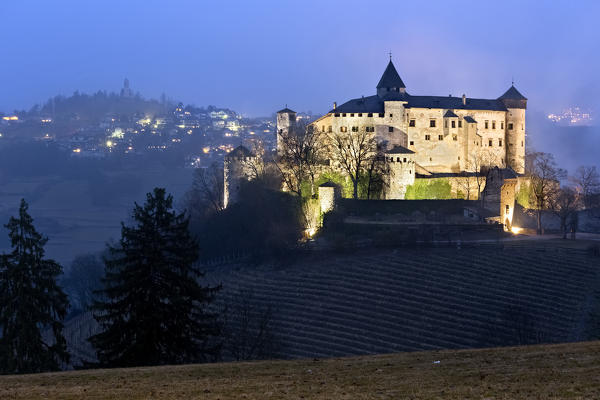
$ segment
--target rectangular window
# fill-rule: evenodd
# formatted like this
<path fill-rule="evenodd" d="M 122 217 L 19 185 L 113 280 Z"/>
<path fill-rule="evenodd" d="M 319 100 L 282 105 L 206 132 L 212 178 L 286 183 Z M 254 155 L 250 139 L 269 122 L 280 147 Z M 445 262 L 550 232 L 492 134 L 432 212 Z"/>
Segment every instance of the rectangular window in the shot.
<path fill-rule="evenodd" d="M 486 120 L 484 124 L 485 125 L 485 129 L 489 129 L 489 121 Z"/>
<path fill-rule="evenodd" d="M 509 123 L 508 126 L 508 130 L 513 130 L 513 123 Z"/>
<path fill-rule="evenodd" d="M 488 145 L 489 147 L 493 146 L 492 139 L 489 139 Z"/>
<path fill-rule="evenodd" d="M 358 126 L 352 126 L 351 130 L 353 131 L 351 132 L 358 132 L 359 128 L 358 130 Z"/>
<path fill-rule="evenodd" d="M 388 132 L 394 132 L 394 127 L 390 127 L 392 126 L 388 127 Z"/>
<path fill-rule="evenodd" d="M 411 119 L 409 122 L 409 126 L 411 127 L 415 127 L 416 125 L 416 121 L 415 119 Z"/>
<path fill-rule="evenodd" d="M 390 112 L 389 117 L 392 118 L 393 116 L 392 112 L 391 114 Z"/>
<path fill-rule="evenodd" d="M 322 128 L 322 132 L 325 132 L 325 127 L 323 124 Z"/>
<path fill-rule="evenodd" d="M 362 117 L 362 113 L 358 113 L 358 117 Z"/>
<path fill-rule="evenodd" d="M 340 132 L 347 132 L 347 127 L 343 126 L 341 127 L 340 128 Z"/>
<path fill-rule="evenodd" d="M 428 141 L 430 140 L 430 135 L 425 135 L 425 140 Z"/>
<path fill-rule="evenodd" d="M 379 113 L 379 117 L 382 118 L 384 117 L 384 113 Z"/>
<path fill-rule="evenodd" d="M 372 113 L 368 113 L 367 117 L 368 116 L 369 117 L 373 117 L 373 114 Z"/>
<path fill-rule="evenodd" d="M 524 143 L 522 140 L 521 145 L 523 147 L 524 147 Z"/>
<path fill-rule="evenodd" d="M 414 145 L 414 141 L 410 141 L 410 145 L 413 146 Z"/>
<path fill-rule="evenodd" d="M 458 123 L 458 127 L 461 128 L 462 128 L 462 120 L 459 120 Z"/>
<path fill-rule="evenodd" d="M 403 158 L 403 162 L 406 162 L 408 160 L 405 158 Z"/>
<path fill-rule="evenodd" d="M 367 126 L 366 128 L 366 132 L 374 132 L 374 127 L 371 126 Z"/>
<path fill-rule="evenodd" d="M 332 126 L 328 126 L 328 132 L 330 132 L 331 134 L 332 130 Z"/>
<path fill-rule="evenodd" d="M 502 139 L 499 139 L 499 147 L 502 147 Z"/>
<path fill-rule="evenodd" d="M 456 128 L 456 121 L 452 120 L 451 123 L 451 128 Z"/>
<path fill-rule="evenodd" d="M 334 116 L 336 117 L 340 117 L 340 114 L 339 113 L 335 113 Z"/>
<path fill-rule="evenodd" d="M 442 141 L 444 138 L 444 136 L 442 135 L 438 135 L 438 140 Z"/>
<path fill-rule="evenodd" d="M 504 122 L 501 122 L 501 126 L 500 129 L 504 129 Z"/>
<path fill-rule="evenodd" d="M 436 121 L 435 119 L 431 119 L 430 122 L 430 127 L 436 127 Z"/>
<path fill-rule="evenodd" d="M 346 113 L 342 113 L 342 117 L 346 117 L 348 115 Z"/>
<path fill-rule="evenodd" d="M 496 129 L 496 121 L 492 121 L 492 129 Z"/>
<path fill-rule="evenodd" d="M 444 123 L 444 127 L 447 128 L 448 128 L 448 120 L 445 120 Z"/>
<path fill-rule="evenodd" d="M 453 141 L 457 141 L 457 135 L 453 135 Z"/>
<path fill-rule="evenodd" d="M 351 112 L 350 117 L 354 117 L 354 113 L 352 113 Z"/>

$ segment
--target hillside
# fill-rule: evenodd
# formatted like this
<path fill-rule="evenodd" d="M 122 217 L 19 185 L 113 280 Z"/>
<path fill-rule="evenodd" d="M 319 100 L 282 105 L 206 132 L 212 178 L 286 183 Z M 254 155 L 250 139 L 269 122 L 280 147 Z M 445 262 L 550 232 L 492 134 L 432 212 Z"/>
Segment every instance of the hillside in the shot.
<path fill-rule="evenodd" d="M 592 316 L 599 313 L 600 260 L 583 249 L 562 248 L 552 244 L 509 244 L 499 247 L 369 250 L 344 255 L 320 254 L 303 258 L 287 266 L 258 266 L 237 265 L 213 267 L 206 272 L 212 283 L 223 283 L 223 290 L 219 298 L 220 304 L 234 305 L 240 302 L 239 292 L 250 293 L 251 313 L 269 308 L 272 312 L 273 349 L 268 356 L 281 359 L 338 357 L 408 351 L 470 348 L 589 340 L 597 322 Z M 92 319 L 85 315 L 67 324 L 67 337 L 75 357 L 82 356 L 88 359 L 94 355 L 84 339 L 96 328 Z"/>
<path fill-rule="evenodd" d="M 418 352 L 336 359 L 208 364 L 164 367 L 84 371 L 0 377 L 0 398 L 21 399 L 165 399 L 329 399 L 523 399 L 600 399 L 600 342 L 475 350 Z"/>

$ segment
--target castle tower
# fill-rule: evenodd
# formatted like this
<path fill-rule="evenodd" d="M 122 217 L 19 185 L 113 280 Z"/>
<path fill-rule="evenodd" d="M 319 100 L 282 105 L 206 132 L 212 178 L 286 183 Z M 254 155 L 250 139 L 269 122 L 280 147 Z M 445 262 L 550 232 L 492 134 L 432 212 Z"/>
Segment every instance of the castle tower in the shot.
<path fill-rule="evenodd" d="M 527 103 L 527 99 L 512 85 L 499 99 L 507 109 L 507 113 L 505 129 L 506 141 L 506 165 L 510 167 L 519 174 L 523 174 L 525 169 L 525 138 L 526 134 L 525 127 L 525 115 Z"/>
<path fill-rule="evenodd" d="M 407 186 L 415 183 L 415 171 L 416 165 L 414 159 L 414 152 L 402 146 L 395 146 L 391 149 L 384 152 L 386 166 L 388 171 L 387 176 L 388 181 L 385 195 L 385 199 L 404 199 L 405 197 Z"/>
<path fill-rule="evenodd" d="M 238 199 L 241 182 L 244 180 L 249 180 L 253 178 L 257 160 L 255 154 L 254 154 L 244 146 L 240 145 L 229 153 L 224 158 L 224 195 L 223 204 L 224 208 L 233 203 Z"/>
<path fill-rule="evenodd" d="M 377 94 L 381 99 L 385 96 L 390 93 L 399 93 L 403 94 L 406 93 L 406 88 L 390 58 L 390 60 L 377 86 Z"/>
<path fill-rule="evenodd" d="M 283 137 L 287 136 L 294 128 L 296 123 L 296 112 L 287 107 L 277 112 L 277 148 L 278 154 L 281 154 L 282 144 L 281 142 Z"/>

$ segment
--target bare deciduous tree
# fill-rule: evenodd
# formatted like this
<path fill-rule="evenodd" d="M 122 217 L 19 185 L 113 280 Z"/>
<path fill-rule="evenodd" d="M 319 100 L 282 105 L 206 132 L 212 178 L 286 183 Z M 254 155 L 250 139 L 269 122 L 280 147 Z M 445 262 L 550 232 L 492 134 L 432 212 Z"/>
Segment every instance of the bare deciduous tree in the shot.
<path fill-rule="evenodd" d="M 184 201 L 186 209 L 191 213 L 192 217 L 198 217 L 211 212 L 217 212 L 223 210 L 224 186 L 223 169 L 215 163 L 206 168 L 199 168 L 195 170 L 191 189 L 187 193 Z"/>
<path fill-rule="evenodd" d="M 272 328 L 273 320 L 273 314 L 270 306 L 260 306 L 251 290 L 239 290 L 225 307 L 222 314 L 224 327 L 223 331 L 224 341 L 223 347 L 229 357 L 237 361 L 265 359 L 273 357 L 277 349 L 277 342 Z"/>
<path fill-rule="evenodd" d="M 567 233 L 570 221 L 571 229 L 573 232 L 576 228 L 573 223 L 574 216 L 580 208 L 580 198 L 574 189 L 568 187 L 560 189 L 556 194 L 549 199 L 550 208 L 553 212 L 560 220 L 560 228 L 563 235 L 563 239 L 567 239 Z"/>
<path fill-rule="evenodd" d="M 323 158 L 324 141 L 321 134 L 316 126 L 312 125 L 307 125 L 299 123 L 295 127 L 285 134 L 278 133 L 279 137 L 279 142 L 278 155 L 275 164 L 281 175 L 283 183 L 288 190 L 302 197 L 302 185 L 306 180 L 310 180 L 311 192 L 312 197 L 315 192 L 315 180 L 318 166 Z"/>
<path fill-rule="evenodd" d="M 595 200 L 597 199 L 600 194 L 600 175 L 595 166 L 580 166 L 576 171 L 574 176 L 570 178 L 582 200 L 582 205 L 587 209 L 592 208 L 598 205 Z"/>
<path fill-rule="evenodd" d="M 528 172 L 530 176 L 532 192 L 531 190 L 532 201 L 535 207 L 537 216 L 537 234 L 543 234 L 542 223 L 542 218 L 543 212 L 549 208 L 551 199 L 557 195 L 560 189 L 560 180 L 566 177 L 566 171 L 557 166 L 552 154 L 540 152 L 530 154 L 530 162 L 528 162 L 529 168 Z"/>
<path fill-rule="evenodd" d="M 329 138 L 331 147 L 331 153 L 334 159 L 351 179 L 353 186 L 353 198 L 358 199 L 358 185 L 361 174 L 367 169 L 372 158 L 376 156 L 376 143 L 374 135 L 368 132 L 364 128 L 356 131 L 348 132 L 333 132 L 329 134 Z"/>

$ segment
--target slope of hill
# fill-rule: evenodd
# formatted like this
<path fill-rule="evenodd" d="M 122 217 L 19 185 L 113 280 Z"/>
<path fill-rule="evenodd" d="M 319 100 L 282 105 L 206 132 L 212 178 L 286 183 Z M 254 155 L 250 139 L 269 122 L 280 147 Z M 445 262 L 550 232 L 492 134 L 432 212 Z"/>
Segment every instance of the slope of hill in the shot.
<path fill-rule="evenodd" d="M 588 330 L 591 315 L 598 312 L 598 294 L 600 287 L 600 259 L 580 250 L 531 244 L 526 246 L 508 245 L 504 248 L 496 247 L 381 250 L 371 250 L 349 255 L 314 256 L 283 267 L 224 266 L 212 268 L 207 274 L 214 283 L 223 282 L 223 289 L 219 301 L 230 305 L 239 302 L 239 292 L 251 293 L 254 311 L 270 307 L 272 311 L 272 333 L 277 344 L 273 357 L 286 359 L 294 358 L 335 357 L 407 351 L 469 348 L 589 340 Z M 67 325 L 67 336 L 75 356 L 84 356 L 88 359 L 93 354 L 83 339 L 96 328 L 85 315 Z"/>
<path fill-rule="evenodd" d="M 45 374 L 0 377 L 0 398 L 21 399 L 175 399 L 329 399 L 537 399 L 600 399 L 600 342 L 455 351 L 434 351 L 323 360 L 273 361 L 174 366 L 163 367 L 81 371 Z"/>

